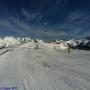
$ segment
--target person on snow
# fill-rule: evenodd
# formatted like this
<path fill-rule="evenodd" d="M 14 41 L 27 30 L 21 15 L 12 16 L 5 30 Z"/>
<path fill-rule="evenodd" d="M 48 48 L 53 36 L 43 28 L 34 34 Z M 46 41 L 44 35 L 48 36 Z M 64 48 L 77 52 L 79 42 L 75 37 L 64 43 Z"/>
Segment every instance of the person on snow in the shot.
<path fill-rule="evenodd" d="M 34 40 L 35 45 L 35 49 L 38 49 L 38 41 L 36 40 Z"/>
<path fill-rule="evenodd" d="M 68 53 L 72 52 L 71 51 L 71 47 L 69 43 L 67 43 L 68 47 Z"/>

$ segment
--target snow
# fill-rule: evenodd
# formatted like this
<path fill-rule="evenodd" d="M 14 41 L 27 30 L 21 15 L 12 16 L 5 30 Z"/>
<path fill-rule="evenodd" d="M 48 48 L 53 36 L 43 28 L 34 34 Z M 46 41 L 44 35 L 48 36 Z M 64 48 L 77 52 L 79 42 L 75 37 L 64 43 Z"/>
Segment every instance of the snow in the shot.
<path fill-rule="evenodd" d="M 32 41 L 30 38 L 26 37 L 27 38 L 22 38 L 18 37 L 16 38 L 11 36 L 9 37 L 7 36 L 3 38 L 0 38 L 0 48 L 7 47 L 11 47 L 19 45 L 23 43 L 27 43 Z"/>
<path fill-rule="evenodd" d="M 56 40 L 56 42 L 53 42 L 53 41 L 49 43 L 44 42 L 43 40 L 37 39 L 36 40 L 38 41 L 38 45 L 39 43 L 49 48 L 52 48 L 64 50 L 68 48 L 68 44 L 67 46 L 68 42 L 71 46 L 75 47 L 81 44 L 82 43 L 85 45 L 89 44 L 87 45 L 90 46 L 89 42 L 90 42 L 89 40 L 83 40 L 85 41 L 81 40 L 76 40 L 72 39 L 67 41 L 61 40 Z M 7 47 L 5 48 L 11 47 L 15 47 L 16 45 L 16 47 L 20 45 L 29 43 L 31 48 L 33 45 L 35 47 L 34 39 L 33 41 L 32 39 L 27 37 L 23 38 L 18 37 L 16 38 L 11 36 L 9 37 L 0 38 L 0 48 L 4 48 Z"/>
<path fill-rule="evenodd" d="M 12 47 L 4 48 L 0 49 L 0 88 L 5 87 L 11 88 L 12 87 L 17 88 L 13 90 L 90 90 L 90 53 L 89 51 L 75 50 L 71 51 L 71 53 L 69 54 L 67 53 L 67 49 L 65 49 L 64 44 L 60 44 L 61 47 L 59 48 L 54 48 L 55 44 L 57 47 L 57 44 L 47 43 L 43 42 L 42 40 L 38 40 L 38 49 L 35 49 L 35 44 L 33 40 L 22 44 L 21 41 L 21 39 L 14 39 L 16 38 L 10 39 L 9 37 L 9 39 L 0 39 L 0 43 L 4 41 L 1 40 L 6 40 L 8 43 L 8 40 L 10 41 L 13 46 L 12 41 L 12 40 L 14 41 L 14 45 L 17 44 L 21 44 L 17 46 L 19 47 Z M 20 43 L 15 43 L 18 42 Z M 11 90 L 10 88 L 9 90 Z M 62 49 L 64 50 L 61 50 Z"/>
<path fill-rule="evenodd" d="M 20 43 L 17 38 L 16 40 L 14 37 L 4 37 L 6 38 L 1 39 L 3 38 L 0 38 L 0 48 L 13 46 L 19 45 Z"/>
<path fill-rule="evenodd" d="M 25 45 L 28 45 L 33 48 L 33 45 L 35 48 L 34 40 L 31 39 L 27 37 L 25 38 L 18 38 L 20 37 L 15 38 L 11 36 L 9 37 L 0 38 L 0 48 L 7 47 L 11 47 L 19 45 L 22 45 L 22 47 L 25 47 Z M 61 44 L 53 43 L 46 43 L 42 40 L 37 39 L 38 43 L 39 43 L 49 48 L 53 48 L 66 49 L 67 48 L 67 44 L 66 46 L 67 42 L 65 45 L 65 42 L 64 44 L 62 40 L 60 41 L 55 41 Z M 26 44 L 24 45 L 21 44 Z"/>
<path fill-rule="evenodd" d="M 18 40 L 13 37 L 6 37 L 3 39 L 3 43 L 5 43 L 6 47 L 12 46 L 20 44 L 19 41 L 16 41 Z"/>
<path fill-rule="evenodd" d="M 21 38 L 17 37 L 17 38 L 11 36 L 9 37 L 0 38 L 0 48 L 9 47 L 18 46 L 19 45 L 26 44 L 22 46 L 26 47 L 24 46 L 28 43 L 30 44 L 27 44 L 31 47 L 33 47 L 34 46 L 35 48 L 34 44 L 35 46 L 34 40 L 31 39 L 27 37 L 25 38 Z M 49 48 L 54 48 L 63 50 L 68 48 L 67 43 L 69 43 L 74 46 L 78 44 L 73 40 L 65 41 L 62 40 L 58 41 L 56 39 L 56 42 L 46 43 L 42 40 L 38 39 L 37 38 L 38 43 L 39 43 Z"/>
<path fill-rule="evenodd" d="M 37 50 L 29 47 L 30 43 L 28 43 L 23 45 L 27 47 L 22 47 L 22 45 L 17 48 L 16 48 L 13 50 L 9 51 L 6 53 L 0 56 L 0 86 L 9 86 L 7 87 L 13 86 L 18 88 L 18 90 L 89 90 L 90 86 L 90 80 L 89 82 L 90 76 L 90 56 L 89 58 L 90 52 L 82 51 L 73 51 L 70 56 L 67 52 L 57 52 L 57 50 L 49 48 L 39 43 L 39 49 Z M 1 52 L 3 52 L 2 50 Z M 16 58 L 13 58 L 14 57 Z"/>

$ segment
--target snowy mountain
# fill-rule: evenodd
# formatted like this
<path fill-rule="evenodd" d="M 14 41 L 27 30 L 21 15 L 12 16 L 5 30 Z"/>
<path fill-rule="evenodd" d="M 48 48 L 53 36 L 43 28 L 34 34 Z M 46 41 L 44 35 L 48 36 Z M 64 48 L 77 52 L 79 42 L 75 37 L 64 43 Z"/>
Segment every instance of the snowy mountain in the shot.
<path fill-rule="evenodd" d="M 9 37 L 5 36 L 7 37 L 1 38 L 0 39 L 0 48 L 6 47 L 10 47 L 19 46 L 20 44 L 30 42 L 32 40 L 29 38 L 21 38 L 17 37 L 17 38 L 11 36 Z"/>
<path fill-rule="evenodd" d="M 10 36 L 12 37 L 8 37 L 0 38 L 0 48 L 14 47 L 16 47 L 20 46 L 20 45 L 24 47 L 24 46 L 29 45 L 29 47 L 31 47 L 35 46 L 35 44 L 34 40 L 31 39 L 27 37 L 25 38 L 21 38 L 17 37 L 17 38 Z M 67 47 L 67 45 L 63 42 L 65 41 L 59 40 L 61 41 L 56 41 L 56 43 L 52 42 L 51 43 L 47 43 L 42 40 L 38 39 L 35 39 L 38 41 L 38 44 L 41 44 L 49 48 L 53 48 L 66 49 Z M 58 43 L 59 43 L 59 44 L 58 45 Z"/>
<path fill-rule="evenodd" d="M 71 39 L 73 40 L 65 41 L 62 43 L 60 43 L 64 46 L 68 47 L 67 45 L 69 42 L 70 47 L 74 49 L 79 49 L 86 50 L 90 50 L 90 40 L 84 39 L 86 40 L 75 40 Z"/>
<path fill-rule="evenodd" d="M 41 44 L 47 47 L 48 48 L 57 49 L 64 50 L 68 48 L 68 44 L 69 44 L 71 48 L 76 49 L 90 50 L 90 40 L 84 39 L 86 40 L 76 40 L 72 39 L 67 41 L 62 40 L 58 40 L 49 42 L 44 42 L 43 40 L 37 39 L 36 40 L 38 41 L 38 45 Z M 23 38 L 17 37 L 17 38 L 10 36 L 12 37 L 8 37 L 0 38 L 0 48 L 3 49 L 1 48 L 15 47 L 19 47 L 21 45 L 23 47 L 25 47 L 27 45 L 30 47 L 34 48 L 36 44 L 35 43 L 33 39 L 26 37 L 27 38 Z"/>
<path fill-rule="evenodd" d="M 85 50 L 90 50 L 90 40 L 85 40 L 78 45 L 76 46 L 80 49 Z"/>

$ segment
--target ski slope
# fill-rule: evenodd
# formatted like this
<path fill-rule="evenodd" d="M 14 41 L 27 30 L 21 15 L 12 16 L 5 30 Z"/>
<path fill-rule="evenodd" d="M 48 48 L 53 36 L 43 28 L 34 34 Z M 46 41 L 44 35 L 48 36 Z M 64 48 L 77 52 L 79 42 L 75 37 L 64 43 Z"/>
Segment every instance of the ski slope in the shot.
<path fill-rule="evenodd" d="M 17 87 L 13 89 L 12 90 L 90 90 L 90 52 L 88 51 L 83 51 L 77 50 L 71 51 L 70 55 L 69 53 L 68 55 L 67 50 L 63 50 L 50 48 L 46 45 L 39 43 L 39 48 L 37 49 L 35 49 L 29 45 L 33 45 L 31 43 L 27 43 L 13 48 L 8 48 L 0 49 L 0 88 L 10 88 L 10 89 L 7 90 L 11 90 L 12 87 Z M 5 89 L 1 89 L 3 90 Z"/>

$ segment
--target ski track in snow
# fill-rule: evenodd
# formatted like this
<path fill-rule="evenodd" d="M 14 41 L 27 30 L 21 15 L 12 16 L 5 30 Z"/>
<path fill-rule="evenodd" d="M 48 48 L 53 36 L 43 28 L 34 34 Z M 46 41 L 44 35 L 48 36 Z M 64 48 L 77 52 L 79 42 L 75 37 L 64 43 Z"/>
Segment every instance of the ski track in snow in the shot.
<path fill-rule="evenodd" d="M 17 87 L 17 89 L 15 90 L 90 90 L 90 52 L 86 51 L 82 51 L 78 50 L 72 51 L 71 54 L 68 54 L 67 51 L 55 50 L 56 49 L 47 48 L 47 47 L 43 45 L 39 45 L 39 49 L 35 49 L 26 47 L 20 47 L 12 49 L 4 49 L 0 50 L 0 87 Z"/>

